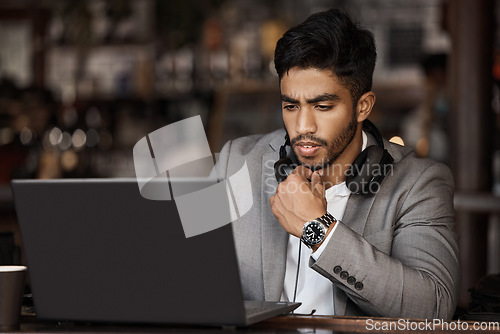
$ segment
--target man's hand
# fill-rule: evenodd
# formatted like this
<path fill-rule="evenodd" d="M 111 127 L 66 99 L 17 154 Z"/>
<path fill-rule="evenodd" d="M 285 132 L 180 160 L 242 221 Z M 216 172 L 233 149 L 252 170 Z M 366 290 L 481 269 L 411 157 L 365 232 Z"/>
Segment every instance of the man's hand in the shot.
<path fill-rule="evenodd" d="M 298 166 L 287 178 L 286 180 L 279 184 L 276 194 L 270 198 L 271 208 L 273 213 L 285 230 L 289 233 L 297 237 L 301 237 L 304 224 L 325 214 L 327 205 L 324 195 L 324 188 L 321 182 L 321 177 L 318 171 L 314 172 L 303 166 Z M 309 183 L 308 179 L 312 180 Z"/>

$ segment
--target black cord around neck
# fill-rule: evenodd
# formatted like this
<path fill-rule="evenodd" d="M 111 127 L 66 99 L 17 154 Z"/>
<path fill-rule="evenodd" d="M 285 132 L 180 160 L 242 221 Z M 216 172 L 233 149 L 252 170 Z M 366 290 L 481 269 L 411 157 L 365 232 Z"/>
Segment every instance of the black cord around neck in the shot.
<path fill-rule="evenodd" d="M 300 240 L 299 243 L 298 259 L 297 264 L 296 279 L 295 283 L 294 292 L 293 302 L 296 302 L 297 291 L 299 274 L 300 270 L 301 254 L 301 249 L 302 243 Z M 314 309 L 308 314 L 303 314 L 295 313 L 295 311 L 292 311 L 291 314 L 308 316 L 312 316 L 316 311 L 316 309 Z"/>
<path fill-rule="evenodd" d="M 293 302 L 296 302 L 297 289 L 298 285 L 298 281 L 300 268 L 301 256 L 301 247 L 302 243 L 299 239 L 299 244 L 298 259 L 297 264 L 296 279 L 295 283 L 294 292 Z"/>

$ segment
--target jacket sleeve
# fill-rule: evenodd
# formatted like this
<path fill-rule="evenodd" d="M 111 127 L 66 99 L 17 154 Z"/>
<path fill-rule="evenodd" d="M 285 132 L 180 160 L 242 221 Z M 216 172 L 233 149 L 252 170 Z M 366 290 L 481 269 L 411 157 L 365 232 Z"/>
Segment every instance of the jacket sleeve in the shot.
<path fill-rule="evenodd" d="M 358 234 L 341 222 L 317 262 L 311 261 L 311 267 L 335 283 L 366 314 L 390 317 L 398 317 L 451 319 L 456 308 L 458 283 L 460 274 L 457 239 L 454 229 L 453 182 L 449 169 L 441 164 L 432 164 L 421 173 L 402 199 L 390 229 L 380 231 L 375 239 L 382 243 L 390 243 L 386 251 L 379 250 L 374 240 Z"/>

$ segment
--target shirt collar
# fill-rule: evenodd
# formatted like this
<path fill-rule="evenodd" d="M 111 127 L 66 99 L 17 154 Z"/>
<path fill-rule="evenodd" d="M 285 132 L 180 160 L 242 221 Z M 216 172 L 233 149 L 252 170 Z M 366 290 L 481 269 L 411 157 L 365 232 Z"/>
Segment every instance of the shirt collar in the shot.
<path fill-rule="evenodd" d="M 343 197 L 348 196 L 352 193 L 351 192 L 347 187 L 345 181 L 341 183 L 336 185 L 332 186 L 325 191 L 325 196 L 327 200 L 332 199 L 335 197 Z"/>
<path fill-rule="evenodd" d="M 362 151 L 366 149 L 367 145 L 367 136 L 365 132 L 363 130 L 362 133 Z"/>

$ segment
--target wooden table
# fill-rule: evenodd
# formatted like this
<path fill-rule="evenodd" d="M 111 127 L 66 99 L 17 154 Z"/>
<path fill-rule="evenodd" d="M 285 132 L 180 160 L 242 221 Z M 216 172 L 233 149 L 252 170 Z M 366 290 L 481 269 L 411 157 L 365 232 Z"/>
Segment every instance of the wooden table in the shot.
<path fill-rule="evenodd" d="M 472 321 L 458 321 L 442 322 L 438 320 L 401 319 L 387 318 L 352 317 L 305 316 L 290 315 L 277 317 L 246 327 L 214 327 L 167 325 L 162 326 L 154 325 L 93 324 L 71 323 L 39 322 L 33 317 L 23 316 L 21 327 L 17 333 L 139 333 L 206 333 L 213 334 L 222 333 L 226 334 L 235 333 L 315 333 L 322 334 L 333 333 L 428 333 L 500 333 L 500 323 L 476 323 Z"/>

